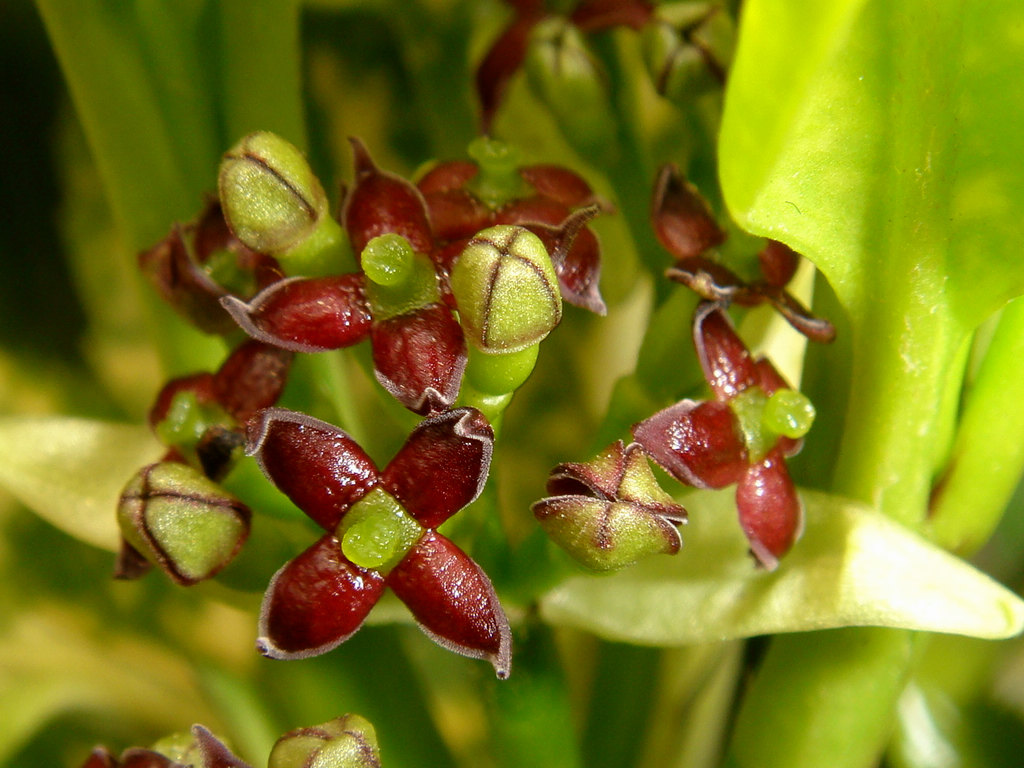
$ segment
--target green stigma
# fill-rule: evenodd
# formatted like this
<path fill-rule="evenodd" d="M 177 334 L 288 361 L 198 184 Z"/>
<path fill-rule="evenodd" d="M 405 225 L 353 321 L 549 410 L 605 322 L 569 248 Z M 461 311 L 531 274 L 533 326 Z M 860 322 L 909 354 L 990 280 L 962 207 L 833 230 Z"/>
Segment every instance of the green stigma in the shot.
<path fill-rule="evenodd" d="M 401 235 L 389 233 L 374 238 L 368 242 L 361 254 L 361 264 L 367 278 L 379 286 L 395 286 L 407 280 L 413 269 L 415 256 L 411 244 Z"/>
<path fill-rule="evenodd" d="M 491 208 L 498 208 L 507 202 L 524 194 L 526 185 L 519 173 L 520 155 L 515 148 L 505 143 L 488 137 L 482 136 L 472 141 L 467 148 L 468 155 L 478 164 L 479 174 L 469 183 L 475 195 Z"/>
<path fill-rule="evenodd" d="M 792 439 L 798 439 L 806 435 L 812 426 L 816 413 L 813 405 L 807 397 L 800 392 L 792 389 L 779 389 L 767 401 L 764 410 L 763 419 L 765 427 L 776 433 Z"/>
<path fill-rule="evenodd" d="M 369 493 L 349 510 L 338 529 L 343 555 L 354 564 L 364 568 L 386 571 L 398 563 L 421 537 L 423 529 L 391 495 L 378 488 Z"/>
<path fill-rule="evenodd" d="M 768 397 L 760 387 L 754 386 L 744 390 L 729 402 L 730 407 L 737 417 L 749 457 L 752 462 L 760 461 L 771 448 L 778 435 L 766 428 L 763 417 L 765 407 Z"/>

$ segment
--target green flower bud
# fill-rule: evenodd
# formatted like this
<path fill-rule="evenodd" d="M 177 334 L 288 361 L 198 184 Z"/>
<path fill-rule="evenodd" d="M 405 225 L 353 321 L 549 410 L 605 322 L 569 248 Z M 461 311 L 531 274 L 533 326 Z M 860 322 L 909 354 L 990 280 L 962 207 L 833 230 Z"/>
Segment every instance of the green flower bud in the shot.
<path fill-rule="evenodd" d="M 251 514 L 247 507 L 197 470 L 186 464 L 165 461 L 144 467 L 129 482 L 122 493 L 118 510 L 118 522 L 125 541 L 146 559 L 166 571 L 173 580 L 184 585 L 191 585 L 215 575 L 233 559 L 248 536 Z"/>
<path fill-rule="evenodd" d="M 678 528 L 686 519 L 686 512 L 657 483 L 642 448 L 636 443 L 625 447 L 620 440 L 591 462 L 562 464 L 554 469 L 548 483 L 548 493 L 557 494 L 534 503 L 532 510 L 542 527 L 552 540 L 585 566 L 596 571 L 611 571 L 627 566 L 648 555 L 677 553 L 682 545 Z"/>
<path fill-rule="evenodd" d="M 224 155 L 219 170 L 218 187 L 225 218 L 234 235 L 248 247 L 258 252 L 272 254 L 296 272 L 307 275 L 328 273 L 349 265 L 350 255 L 346 238 L 339 224 L 329 214 L 326 193 L 302 153 L 292 144 L 271 132 L 256 132 L 245 137 Z"/>
<path fill-rule="evenodd" d="M 642 38 L 644 60 L 657 92 L 678 103 L 691 104 L 694 98 L 708 92 L 721 89 L 727 69 L 733 55 L 735 31 L 731 18 L 724 10 L 712 4 L 695 2 L 683 2 L 659 6 L 654 22 L 645 27 Z"/>
<path fill-rule="evenodd" d="M 245 137 L 224 155 L 219 172 L 219 191 L 225 215 L 232 230 L 241 241 L 254 250 L 267 253 L 286 251 L 310 235 L 327 211 L 327 199 L 323 189 L 302 153 L 292 144 L 271 132 L 256 132 Z"/>
<path fill-rule="evenodd" d="M 277 741 L 270 754 L 267 768 L 380 768 L 381 764 L 376 734 L 371 723 L 359 715 L 348 714 L 317 726 L 297 729 L 284 735 Z"/>
<path fill-rule="evenodd" d="M 517 352 L 542 341 L 561 319 L 561 298 L 558 280 L 548 252 L 540 239 L 525 228 L 511 225 L 499 225 L 482 231 L 472 238 L 456 261 L 450 276 L 451 287 L 457 303 L 462 325 L 469 340 L 482 351 L 494 354 Z"/>
<path fill-rule="evenodd" d="M 550 17 L 534 27 L 524 64 L 529 84 L 536 95 L 551 111 L 566 137 L 581 148 L 604 153 L 614 145 L 615 118 L 612 111 L 606 82 L 597 62 L 587 47 L 580 31 L 562 18 Z"/>

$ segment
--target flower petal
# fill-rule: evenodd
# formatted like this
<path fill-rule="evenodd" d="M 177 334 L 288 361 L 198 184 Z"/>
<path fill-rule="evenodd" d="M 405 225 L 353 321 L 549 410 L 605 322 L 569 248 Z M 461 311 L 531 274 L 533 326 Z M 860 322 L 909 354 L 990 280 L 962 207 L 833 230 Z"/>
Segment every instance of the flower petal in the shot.
<path fill-rule="evenodd" d="M 652 458 L 680 482 L 699 488 L 721 488 L 740 481 L 748 469 L 747 452 L 738 428 L 735 415 L 727 404 L 719 401 L 698 402 L 691 400 L 683 400 L 657 413 L 632 428 L 634 437 Z"/>
<path fill-rule="evenodd" d="M 349 236 L 354 251 L 358 256 L 372 238 L 385 234 L 397 234 L 406 238 L 416 253 L 429 254 L 433 244 L 432 234 L 424 198 L 418 189 L 408 181 L 393 173 L 381 171 L 375 164 L 361 141 L 351 138 L 350 142 L 353 148 L 356 182 L 346 198 L 342 214 L 342 222 Z"/>
<path fill-rule="evenodd" d="M 477 564 L 448 539 L 433 531 L 428 531 L 387 577 L 387 584 L 408 607 L 424 632 L 442 647 L 469 657 L 486 659 L 491 662 L 498 677 L 503 680 L 509 676 L 511 656 L 511 633 L 507 619 L 489 580 Z"/>
<path fill-rule="evenodd" d="M 657 238 L 666 249 L 678 259 L 699 256 L 705 251 L 722 243 L 726 237 L 726 233 L 720 229 L 707 203 L 700 195 L 695 187 L 687 181 L 674 164 L 665 164 L 660 170 L 655 185 L 652 203 L 652 220 Z"/>
<path fill-rule="evenodd" d="M 363 569 L 351 563 L 343 556 L 339 540 L 328 533 L 311 547 L 281 568 L 271 580 L 263 601 L 259 623 L 258 649 L 265 656 L 284 659 L 304 658 L 325 653 L 343 642 L 358 629 L 384 589 L 384 578 L 375 571 Z"/>
<path fill-rule="evenodd" d="M 702 302 L 695 312 L 693 332 L 694 342 L 704 375 L 716 397 L 720 400 L 729 400 L 744 390 L 760 383 L 760 376 L 754 360 L 746 346 L 736 333 L 726 313 L 719 305 L 709 302 Z"/>
<path fill-rule="evenodd" d="M 597 202 L 597 198 L 588 183 L 580 176 L 567 168 L 552 164 L 537 164 L 520 168 L 519 172 L 523 179 L 532 186 L 538 195 L 553 200 L 570 209 Z"/>
<path fill-rule="evenodd" d="M 254 340 L 249 340 L 234 350 L 213 377 L 213 389 L 217 402 L 238 422 L 244 424 L 256 411 L 273 405 L 279 398 L 285 385 L 293 356 L 292 352 Z"/>
<path fill-rule="evenodd" d="M 775 448 L 761 462 L 752 465 L 737 487 L 736 497 L 741 525 L 749 541 L 752 552 L 762 566 L 768 570 L 773 570 L 777 567 L 779 558 L 787 552 L 802 532 L 803 522 L 803 506 L 788 472 L 781 449 Z"/>
<path fill-rule="evenodd" d="M 516 17 L 503 31 L 491 46 L 478 66 L 475 75 L 475 83 L 477 94 L 481 104 L 481 134 L 488 134 L 493 120 L 509 82 L 521 67 L 524 61 L 532 29 L 542 16 L 539 11 L 526 11 L 519 9 Z"/>
<path fill-rule="evenodd" d="M 467 358 L 466 347 L 462 327 L 445 305 L 436 303 L 373 324 L 371 336 L 375 374 L 381 385 L 405 406 L 416 413 L 423 414 L 442 410 L 450 406 L 458 395 Z"/>
<path fill-rule="evenodd" d="M 244 331 L 253 338 L 278 347 L 298 352 L 316 352 L 350 346 L 360 341 L 368 334 L 372 320 L 364 293 L 364 278 L 360 273 L 318 278 L 292 278 L 279 281 L 258 294 L 248 303 L 231 296 L 222 298 L 222 304 Z"/>
<path fill-rule="evenodd" d="M 255 457 L 266 476 L 301 509 L 326 530 L 333 531 L 348 508 L 379 484 L 379 473 L 374 463 L 356 442 L 339 428 L 302 413 L 280 408 L 268 408 L 249 423 L 246 453 Z"/>
<path fill-rule="evenodd" d="M 473 408 L 458 408 L 439 414 L 420 423 L 382 474 L 382 484 L 420 524 L 427 528 L 435 528 L 476 498 L 482 490 L 487 478 L 492 454 L 494 435 L 492 427 L 482 413 Z"/>

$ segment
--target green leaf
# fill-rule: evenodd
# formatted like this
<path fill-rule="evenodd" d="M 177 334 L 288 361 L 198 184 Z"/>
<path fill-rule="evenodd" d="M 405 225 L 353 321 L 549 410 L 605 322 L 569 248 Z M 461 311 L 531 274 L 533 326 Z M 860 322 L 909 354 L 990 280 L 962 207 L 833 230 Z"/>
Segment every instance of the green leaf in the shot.
<path fill-rule="evenodd" d="M 850 404 L 836 474 L 837 490 L 863 500 L 877 500 L 881 511 L 911 523 L 924 518 L 932 473 L 946 454 L 959 377 L 957 352 L 970 331 L 1007 300 L 1024 292 L 1024 263 L 1015 252 L 1024 235 L 1024 156 L 1018 151 L 1024 104 L 1012 94 L 1009 84 L 1024 79 L 1024 42 L 1014 33 L 1024 22 L 1024 5 L 1005 0 L 969 12 L 958 2 L 840 0 L 835 2 L 756 0 L 744 5 L 740 44 L 729 82 L 720 145 L 720 172 L 725 199 L 735 219 L 751 232 L 778 238 L 808 256 L 826 275 L 850 315 L 854 352 Z"/>
<path fill-rule="evenodd" d="M 117 504 L 122 488 L 139 468 L 159 458 L 162 448 L 145 427 L 117 424 L 67 417 L 7 417 L 0 419 L 0 484 L 41 517 L 72 536 L 95 546 L 114 551 L 119 547 L 120 537 L 116 520 Z"/>
<path fill-rule="evenodd" d="M 757 570 L 749 557 L 730 494 L 697 491 L 683 500 L 691 512 L 691 523 L 684 530 L 684 549 L 674 557 L 655 557 L 609 577 L 573 576 L 541 599 L 541 613 L 550 622 L 582 628 L 612 640 L 668 646 L 717 641 L 739 637 L 850 626 L 881 626 L 960 634 L 986 638 L 1005 638 L 1024 630 L 1024 601 L 962 560 L 953 557 L 887 517 L 851 501 L 825 494 L 803 491 L 807 517 L 804 535 L 773 574 Z"/>

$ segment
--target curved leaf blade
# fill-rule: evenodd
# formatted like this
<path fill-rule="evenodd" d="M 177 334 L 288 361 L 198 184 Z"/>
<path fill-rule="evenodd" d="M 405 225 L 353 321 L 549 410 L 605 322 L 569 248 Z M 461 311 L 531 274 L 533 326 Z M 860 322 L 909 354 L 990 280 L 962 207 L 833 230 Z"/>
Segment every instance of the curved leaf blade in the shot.
<path fill-rule="evenodd" d="M 695 492 L 684 500 L 694 514 L 684 532 L 685 546 L 678 556 L 649 558 L 632 568 L 607 577 L 582 576 L 570 578 L 542 598 L 541 613 L 550 622 L 589 630 L 607 639 L 644 644 L 673 646 L 768 634 L 853 626 L 882 626 L 992 638 L 1006 638 L 1024 630 L 1024 601 L 967 563 L 947 553 L 882 514 L 840 497 L 802 490 L 808 520 L 803 537 L 773 573 L 758 571 L 750 560 L 729 493 Z"/>
<path fill-rule="evenodd" d="M 0 420 L 0 484 L 41 517 L 72 536 L 100 548 L 116 552 L 120 541 L 116 518 L 117 503 L 124 485 L 139 468 L 159 458 L 163 450 L 146 427 L 110 423 L 70 417 L 5 417 Z"/>

